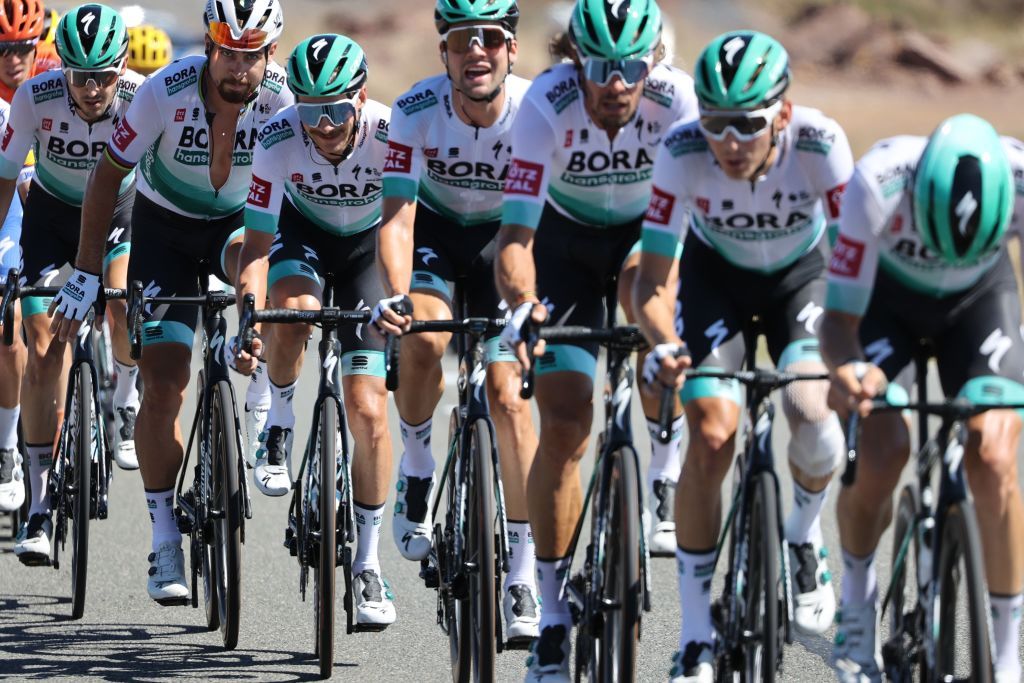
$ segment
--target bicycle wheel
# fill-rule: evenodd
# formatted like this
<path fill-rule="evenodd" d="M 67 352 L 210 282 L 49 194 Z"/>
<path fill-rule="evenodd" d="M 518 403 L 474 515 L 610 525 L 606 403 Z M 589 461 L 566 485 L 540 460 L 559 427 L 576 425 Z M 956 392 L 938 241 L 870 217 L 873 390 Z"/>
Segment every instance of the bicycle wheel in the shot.
<path fill-rule="evenodd" d="M 780 654 L 780 621 L 779 598 L 783 593 L 780 581 L 780 542 L 779 538 L 777 496 L 774 478 L 765 472 L 752 477 L 747 532 L 749 541 L 748 556 L 748 576 L 745 588 L 743 631 L 752 636 L 744 649 L 746 680 L 774 683 Z"/>
<path fill-rule="evenodd" d="M 241 564 L 241 497 L 237 463 L 239 458 L 234 401 L 228 381 L 221 381 L 214 386 L 212 397 L 211 452 L 213 477 L 211 483 L 212 495 L 210 501 L 212 529 L 212 551 L 219 621 L 225 649 L 233 649 L 237 646 L 240 616 Z"/>
<path fill-rule="evenodd" d="M 979 528 L 972 504 L 966 499 L 947 508 L 942 523 L 941 544 L 937 569 L 937 594 L 934 614 L 936 638 L 936 670 L 928 680 L 953 681 L 970 681 L 974 683 L 990 683 L 993 679 L 989 626 L 989 611 Z"/>
<path fill-rule="evenodd" d="M 72 619 L 80 619 L 84 613 L 87 579 L 90 516 L 92 484 L 91 478 L 94 441 L 93 388 L 91 371 L 87 364 L 79 364 L 74 371 L 74 390 L 71 395 L 71 404 L 66 413 L 73 422 L 69 431 L 66 458 L 73 471 L 73 488 L 71 494 L 72 540 L 71 576 L 72 592 Z"/>
<path fill-rule="evenodd" d="M 319 505 L 317 510 L 319 538 L 318 560 L 314 572 L 314 630 L 316 653 L 318 657 L 321 678 L 329 678 L 332 674 L 335 612 L 336 522 L 335 495 L 336 483 L 336 459 L 338 432 L 338 419 L 337 404 L 332 400 L 324 400 L 320 407 L 319 430 L 319 447 L 316 452 L 319 467 L 317 489 Z"/>
<path fill-rule="evenodd" d="M 893 550 L 892 555 L 894 564 L 890 588 L 889 621 L 890 625 L 889 640 L 883 645 L 882 650 L 887 676 L 895 683 L 910 683 L 919 654 L 918 635 L 917 584 L 918 549 L 915 521 L 920 509 L 918 488 L 916 484 L 908 484 L 901 492 L 894 521 Z"/>
<path fill-rule="evenodd" d="M 453 464 L 448 470 L 445 483 L 447 510 L 444 530 L 441 535 L 443 545 L 436 550 L 439 559 L 442 593 L 441 599 L 445 601 L 446 631 L 449 637 L 449 644 L 452 679 L 455 683 L 468 683 L 472 678 L 472 648 L 469 642 L 469 625 L 472 619 L 468 583 L 462 570 L 465 553 L 464 521 L 467 515 L 467 482 L 470 476 L 467 459 L 462 456 L 463 442 L 454 444 L 456 451 Z M 448 447 L 453 448 L 453 440 L 460 439 L 458 407 L 452 409 L 449 425 Z M 460 535 L 458 545 L 462 552 L 456 553 L 456 535 Z"/>

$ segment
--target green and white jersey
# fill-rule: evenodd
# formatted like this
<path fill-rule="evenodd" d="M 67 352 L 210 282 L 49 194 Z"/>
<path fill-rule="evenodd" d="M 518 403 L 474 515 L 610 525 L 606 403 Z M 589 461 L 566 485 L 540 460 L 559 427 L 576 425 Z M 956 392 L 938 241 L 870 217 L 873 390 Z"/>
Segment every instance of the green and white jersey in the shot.
<path fill-rule="evenodd" d="M 899 136 L 880 141 L 858 161 L 852 178 L 844 195 L 839 235 L 831 259 L 828 279 L 827 308 L 861 316 L 867 310 L 879 265 L 891 276 L 909 289 L 938 298 L 964 291 L 974 285 L 998 260 L 1003 243 L 971 263 L 960 265 L 949 264 L 925 248 L 914 221 L 911 205 L 915 170 L 928 141 L 927 137 Z M 1016 191 L 1013 217 L 1010 231 L 1020 231 L 1024 212 L 1024 144 L 1015 139 L 1003 137 L 1003 143 L 1013 172 Z"/>
<path fill-rule="evenodd" d="M 268 64 L 261 87 L 239 114 L 233 148 L 233 165 L 227 181 L 220 189 L 213 189 L 209 175 L 211 159 L 208 115 L 202 91 L 203 74 L 208 59 L 200 55 L 177 60 L 140 85 L 134 99 L 111 136 L 106 153 L 115 164 L 128 169 L 141 165 L 137 185 L 139 192 L 162 207 L 188 217 L 206 219 L 231 215 L 244 207 L 250 184 L 250 170 L 258 134 L 278 111 L 295 101 L 287 87 L 284 69 L 272 62 Z"/>
<path fill-rule="evenodd" d="M 841 195 L 853 169 L 853 156 L 842 127 L 816 109 L 794 106 L 792 120 L 779 136 L 775 161 L 756 181 L 730 179 L 719 166 L 697 122 L 683 124 L 670 131 L 657 154 L 650 204 L 643 224 L 642 251 L 672 257 L 688 229 L 730 263 L 747 270 L 770 274 L 790 265 L 813 248 L 825 234 L 827 226 L 838 221 Z"/>
<path fill-rule="evenodd" d="M 10 117 L 0 145 L 0 178 L 16 179 L 23 168 L 27 153 L 33 149 L 36 161 L 35 178 L 42 188 L 68 205 L 81 206 L 88 176 L 105 149 L 109 138 L 131 104 L 137 90 L 146 78 L 128 69 L 120 79 L 111 106 L 103 117 L 96 122 L 88 123 L 79 118 L 64 76 L 60 70 L 50 70 L 27 81 L 17 89 L 11 107 Z M 134 172 L 125 176 L 119 194 L 129 191 L 134 181 Z"/>
<path fill-rule="evenodd" d="M 396 100 L 393 106 L 389 137 L 389 155 L 384 178 L 384 196 L 416 200 L 458 225 L 469 226 L 498 221 L 501 215 L 502 194 L 511 159 L 511 129 L 530 81 L 510 74 L 505 82 L 504 109 L 496 122 L 489 127 L 481 128 L 463 122 L 456 113 L 451 83 L 445 73 L 421 81 Z"/>
<path fill-rule="evenodd" d="M 638 108 L 632 119 L 612 139 L 591 120 L 584 103 L 584 92 L 578 81 L 576 68 L 570 63 L 555 65 L 540 75 L 526 93 L 512 129 L 513 161 L 505 184 L 502 223 L 537 228 L 546 201 L 573 221 L 597 227 L 619 226 L 642 217 L 649 201 L 654 160 L 658 147 L 676 121 L 696 118 L 698 109 L 692 79 L 682 71 L 665 65 L 656 65 L 645 81 Z"/>
<path fill-rule="evenodd" d="M 273 234 L 277 232 L 282 203 L 285 197 L 305 218 L 328 233 L 343 236 L 356 234 L 377 225 L 381 218 L 382 172 L 387 154 L 390 107 L 368 99 L 362 108 L 355 142 L 350 156 L 336 165 L 323 158 L 302 126 L 294 106 L 286 108 L 270 120 L 259 134 L 252 169 L 252 178 L 245 211 L 246 228 Z"/>

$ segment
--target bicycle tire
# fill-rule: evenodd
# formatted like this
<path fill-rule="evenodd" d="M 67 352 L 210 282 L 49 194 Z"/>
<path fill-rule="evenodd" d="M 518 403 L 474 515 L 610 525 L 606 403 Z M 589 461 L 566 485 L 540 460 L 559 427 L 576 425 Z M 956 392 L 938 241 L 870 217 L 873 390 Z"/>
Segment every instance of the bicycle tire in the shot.
<path fill-rule="evenodd" d="M 239 458 L 234 400 L 230 384 L 223 380 L 214 385 L 211 441 L 213 462 L 212 503 L 221 513 L 213 519 L 213 552 L 217 574 L 216 590 L 219 621 L 225 649 L 231 650 L 237 646 L 240 620 L 241 586 L 241 496 L 237 465 Z"/>
<path fill-rule="evenodd" d="M 81 364 L 75 368 L 75 386 L 72 395 L 73 406 L 68 407 L 74 418 L 72 447 L 66 455 L 74 470 L 74 491 L 72 495 L 72 555 L 71 559 L 72 619 L 80 619 L 84 613 L 87 585 L 89 534 L 91 512 L 93 427 L 93 385 L 89 365 Z"/>
<path fill-rule="evenodd" d="M 468 462 L 463 456 L 461 443 L 456 443 L 454 461 L 446 476 L 447 505 L 445 530 L 442 535 L 445 546 L 437 551 L 439 556 L 445 556 L 443 573 L 450 661 L 453 683 L 469 683 L 472 678 L 473 659 L 471 646 L 468 641 L 468 625 L 472 621 L 471 606 L 468 599 L 460 598 L 459 594 L 468 593 L 468 586 L 454 584 L 465 577 L 455 575 L 463 558 L 456 556 L 454 545 L 454 534 L 460 533 L 457 529 L 466 515 L 465 510 L 458 510 L 460 483 L 466 479 L 464 472 Z M 459 438 L 459 407 L 454 407 L 451 412 L 448 444 L 451 449 L 453 439 Z"/>
<path fill-rule="evenodd" d="M 979 528 L 973 506 L 968 500 L 949 505 L 943 516 L 941 543 L 936 576 L 937 585 L 936 628 L 938 632 L 936 647 L 936 671 L 931 673 L 929 680 L 968 680 L 974 683 L 990 683 L 993 679 L 993 668 L 989 626 L 990 620 Z M 962 583 L 966 589 L 968 633 L 961 635 L 958 649 L 957 622 L 957 594 Z M 967 678 L 955 678 L 958 651 L 962 652 L 964 636 L 969 636 L 970 672 Z M 964 572 L 960 575 L 961 562 Z"/>
<path fill-rule="evenodd" d="M 895 683 L 909 683 L 912 679 L 919 651 L 914 635 L 917 631 L 917 626 L 914 622 L 918 615 L 916 585 L 917 587 L 918 546 L 917 535 L 913 528 L 920 510 L 920 498 L 917 485 L 912 483 L 904 487 L 900 495 L 894 520 L 893 547 L 892 556 L 895 562 L 903 557 L 898 567 L 894 565 L 889 591 L 890 595 L 889 614 L 890 634 L 889 639 L 882 648 L 887 677 Z"/>
<path fill-rule="evenodd" d="M 317 451 L 318 469 L 318 508 L 319 546 L 314 574 L 314 635 L 321 678 L 328 678 L 332 675 L 335 615 L 336 563 L 336 521 L 335 498 L 337 468 L 336 461 L 338 430 L 338 419 L 337 404 L 332 400 L 324 400 L 320 407 L 318 447 Z"/>
<path fill-rule="evenodd" d="M 475 681 L 493 681 L 495 675 L 497 598 L 494 520 L 495 501 L 492 445 L 487 428 L 480 420 L 471 425 L 470 439 L 473 488 L 469 497 L 469 511 L 466 549 L 468 558 L 477 568 L 470 572 L 471 634 Z"/>
<path fill-rule="evenodd" d="M 754 635 L 754 642 L 744 649 L 746 681 L 775 682 L 780 650 L 780 620 L 779 597 L 782 593 L 779 579 L 781 545 L 779 535 L 777 497 L 774 478 L 766 471 L 751 478 L 749 514 L 747 525 L 749 543 L 748 562 L 748 578 L 745 588 L 746 605 L 743 631 Z"/>

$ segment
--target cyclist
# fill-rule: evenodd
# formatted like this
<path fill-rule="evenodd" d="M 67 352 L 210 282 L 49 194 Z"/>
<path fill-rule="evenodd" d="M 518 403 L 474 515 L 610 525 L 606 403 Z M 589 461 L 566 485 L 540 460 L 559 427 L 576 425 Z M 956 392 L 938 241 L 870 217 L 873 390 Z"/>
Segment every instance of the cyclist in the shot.
<path fill-rule="evenodd" d="M 386 154 L 390 108 L 366 97 L 367 67 L 364 51 L 348 37 L 322 33 L 300 42 L 287 61 L 288 86 L 298 103 L 278 113 L 262 130 L 253 163 L 253 176 L 245 213 L 246 231 L 239 264 L 238 294 L 254 293 L 261 309 L 268 289 L 272 306 L 316 310 L 321 307 L 323 278 L 334 274 L 334 304 L 345 309 L 360 309 L 383 297 L 375 269 L 375 233 L 381 217 L 382 172 Z M 359 537 L 353 567 L 357 623 L 387 626 L 396 620 L 389 583 L 382 576 L 377 548 L 391 468 L 391 444 L 388 430 L 382 337 L 350 325 L 340 330 L 342 378 L 349 425 L 354 437 L 353 469 L 355 517 Z M 272 343 L 266 346 L 272 401 L 253 480 L 262 493 L 278 497 L 292 489 L 288 465 L 295 422 L 292 399 L 300 374 L 306 342 L 312 330 L 310 325 L 277 325 Z M 243 353 L 237 362 L 244 373 L 253 371 L 256 360 Z"/>
<path fill-rule="evenodd" d="M 47 15 L 40 0 L 3 0 L 0 4 L 0 99 L 10 103 L 17 88 L 28 79 L 43 72 L 60 67 L 60 60 L 53 43 L 40 40 Z"/>
<path fill-rule="evenodd" d="M 49 308 L 55 314 L 52 327 L 64 341 L 74 334 L 101 286 L 102 246 L 122 181 L 141 160 L 137 191 L 132 217 L 133 241 L 128 278 L 143 281 L 149 294 L 196 296 L 200 290 L 199 277 L 204 260 L 221 281 L 234 282 L 253 149 L 258 133 L 278 110 L 294 101 L 284 86 L 285 72 L 270 60 L 284 25 L 279 0 L 257 0 L 244 5 L 208 0 L 205 8 L 206 54 L 182 58 L 159 76 L 143 82 L 112 135 L 102 158 L 95 164 L 83 201 L 81 236 L 75 270 Z M 146 392 L 138 417 L 136 443 L 153 531 L 148 592 L 160 604 L 183 604 L 188 593 L 180 535 L 174 517 L 174 486 L 183 455 L 178 416 L 189 379 L 189 363 L 198 314 L 194 307 L 169 305 L 150 310 L 143 331 L 145 353 L 139 364 Z"/>
<path fill-rule="evenodd" d="M 760 319 L 772 358 L 780 369 L 796 372 L 824 372 L 816 337 L 816 324 L 823 310 L 828 225 L 838 219 L 838 200 L 854 166 L 844 130 L 818 110 L 793 105 L 786 94 L 791 79 L 787 52 L 775 39 L 754 31 L 737 31 L 718 36 L 700 53 L 695 70 L 700 119 L 669 131 L 656 159 L 651 202 L 644 223 L 641 264 L 633 296 L 639 320 L 654 347 L 645 364 L 644 374 L 669 386 L 682 384 L 681 371 L 689 362 L 672 355 L 685 345 L 695 366 L 740 370 L 746 351 L 742 330 L 755 315 Z M 674 657 L 672 681 L 712 681 L 714 638 L 710 606 L 710 580 L 721 521 L 721 483 L 732 465 L 742 401 L 737 382 L 705 378 L 686 382 L 682 390 L 690 436 L 676 500 L 679 581 L 682 618 L 679 652 Z M 836 607 L 819 520 L 832 473 L 845 453 L 844 435 L 837 416 L 826 407 L 827 382 L 802 382 L 783 392 L 782 403 L 792 434 L 787 454 L 794 481 L 794 504 L 783 529 L 789 545 L 795 598 L 794 624 L 802 633 L 821 634 L 831 624 Z M 664 297 L 679 235 L 687 232 L 679 268 L 679 315 Z"/>
<path fill-rule="evenodd" d="M 147 24 L 128 28 L 129 36 L 128 67 L 144 76 L 148 76 L 170 63 L 172 59 L 173 50 L 170 37 L 163 29 Z"/>
<path fill-rule="evenodd" d="M 999 136 L 988 122 L 963 113 L 943 121 L 929 138 L 903 135 L 878 142 L 859 162 L 844 197 L 841 228 L 829 268 L 827 306 L 821 329 L 822 350 L 832 374 L 832 402 L 845 413 L 877 395 L 906 400 L 906 389 L 892 381 L 911 361 L 919 339 L 928 339 L 934 348 L 943 393 L 979 402 L 1024 402 L 1024 346 L 1020 334 L 1020 302 L 1004 239 L 1005 230 L 1024 215 L 1024 195 L 1017 180 L 1024 174 L 1024 143 Z M 862 424 L 859 470 L 855 485 L 841 490 L 837 509 L 844 564 L 839 621 L 834 653 L 838 677 L 844 681 L 881 681 L 875 546 L 892 517 L 892 495 L 910 451 L 908 421 L 893 412 L 868 417 Z M 1014 411 L 990 411 L 969 420 L 964 463 L 979 521 L 991 606 L 997 681 L 1020 681 L 1019 637 L 1024 571 L 1024 512 L 1018 480 L 1017 452 L 1022 418 Z"/>
<path fill-rule="evenodd" d="M 33 146 L 40 152 L 25 209 L 21 270 L 29 285 L 45 286 L 54 280 L 75 256 L 82 199 L 90 169 L 101 155 L 116 119 L 122 117 L 143 77 L 126 70 L 127 30 L 118 12 L 99 4 L 85 4 L 67 12 L 57 25 L 57 49 L 64 65 L 62 71 L 51 71 L 32 78 L 16 92 L 4 144 L 0 142 L 0 213 L 21 200 L 15 197 L 16 184 L 27 152 Z M 29 351 L 23 394 L 22 428 L 30 467 L 32 502 L 29 523 L 14 549 L 24 563 L 46 563 L 49 553 L 49 498 L 46 483 L 58 421 L 53 407 L 63 405 L 62 377 L 66 369 L 63 345 L 54 345 L 46 311 L 50 301 L 39 296 L 24 300 L 22 308 Z M 119 467 L 132 470 L 138 467 L 134 445 L 134 424 L 138 407 L 137 368 L 130 358 L 125 322 L 125 305 L 121 301 L 109 303 L 117 385 L 114 398 L 117 427 L 114 454 Z M 125 287 L 130 239 L 129 217 L 134 195 L 134 176 L 128 176 L 120 189 L 116 210 L 107 235 L 104 268 L 107 280 L 113 287 Z"/>
<path fill-rule="evenodd" d="M 524 364 L 529 364 L 521 331 L 527 317 L 539 323 L 549 315 L 560 323 L 601 327 L 605 322 L 604 294 L 614 283 L 628 251 L 640 236 L 640 223 L 650 195 L 650 175 L 657 146 L 674 122 L 697 113 L 690 77 L 660 62 L 661 11 L 653 0 L 608 3 L 603 0 L 578 0 L 569 27 L 573 61 L 556 65 L 535 80 L 522 103 L 512 132 L 513 161 L 507 177 L 495 269 L 499 292 L 513 312 L 502 336 Z M 537 580 L 543 606 L 539 635 L 528 663 L 528 681 L 567 681 L 571 618 L 564 588 L 569 568 L 569 544 L 583 504 L 578 465 L 585 451 L 592 422 L 592 401 L 597 345 L 550 345 L 537 365 L 536 393 L 541 422 L 538 451 L 529 475 L 529 513 L 537 550 Z"/>
<path fill-rule="evenodd" d="M 384 180 L 384 222 L 380 231 L 378 264 L 388 298 L 375 308 L 375 323 L 387 333 L 400 334 L 403 320 L 388 308 L 388 303 L 409 293 L 417 319 L 447 319 L 453 315 L 452 293 L 447 282 L 464 277 L 468 316 L 503 316 L 493 278 L 494 239 L 499 227 L 503 184 L 511 157 L 511 126 L 530 82 L 511 74 L 519 50 L 515 36 L 520 14 L 516 0 L 437 0 L 434 21 L 441 36 L 440 51 L 446 72 L 420 82 L 396 100 L 389 138 L 390 153 Z M 488 341 L 488 399 L 497 434 L 507 508 L 510 567 L 504 586 L 503 608 L 510 641 L 535 638 L 539 614 L 534 575 L 534 556 L 526 502 L 526 478 L 537 444 L 528 404 L 519 398 L 515 357 L 499 347 L 497 336 Z M 396 395 L 403 445 L 393 525 L 394 539 L 402 555 L 411 561 L 425 558 L 431 546 L 431 526 L 427 516 L 435 469 L 431 448 L 432 417 L 443 392 L 442 355 L 450 340 L 450 334 L 417 334 L 403 340 L 400 384 Z"/>

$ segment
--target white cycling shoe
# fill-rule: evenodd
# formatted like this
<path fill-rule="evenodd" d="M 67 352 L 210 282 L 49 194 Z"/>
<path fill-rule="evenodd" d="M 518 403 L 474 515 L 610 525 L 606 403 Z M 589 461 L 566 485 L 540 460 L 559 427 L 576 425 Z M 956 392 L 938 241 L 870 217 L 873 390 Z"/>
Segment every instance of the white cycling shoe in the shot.
<path fill-rule="evenodd" d="M 511 643 L 522 643 L 531 641 L 539 636 L 540 606 L 534 587 L 524 584 L 510 584 L 503 592 L 503 609 L 505 621 L 505 630 L 506 640 Z"/>
<path fill-rule="evenodd" d="M 673 664 L 670 674 L 670 683 L 714 683 L 714 660 L 713 645 L 706 642 L 690 641 L 682 652 L 676 652 L 673 656 Z"/>
<path fill-rule="evenodd" d="M 569 668 L 571 646 L 570 639 L 570 629 L 563 625 L 552 625 L 544 628 L 537 639 L 531 644 L 530 653 L 527 659 L 527 672 L 524 679 L 524 683 L 571 683 Z"/>
<path fill-rule="evenodd" d="M 674 514 L 674 498 L 676 485 L 668 481 L 658 479 L 653 482 L 651 499 L 650 514 L 645 516 L 645 521 L 649 526 L 649 551 L 652 556 L 665 557 L 674 557 L 677 544 L 675 532 L 676 528 Z"/>
<path fill-rule="evenodd" d="M 427 557 L 432 544 L 428 515 L 431 496 L 435 483 L 432 474 L 430 478 L 408 477 L 400 472 L 396 487 L 398 492 L 395 505 L 392 528 L 394 540 L 401 555 L 408 560 L 418 561 Z"/>
<path fill-rule="evenodd" d="M 189 592 L 185 575 L 184 564 L 184 555 L 180 543 L 172 541 L 166 541 L 159 545 L 157 550 L 147 557 L 150 564 L 147 590 L 151 599 L 164 606 L 185 605 L 188 600 Z"/>
<path fill-rule="evenodd" d="M 394 623 L 396 619 L 396 612 L 393 601 L 393 594 L 387 581 L 381 577 L 377 571 L 370 569 L 365 569 L 361 572 L 353 575 L 353 594 L 355 598 L 357 624 L 364 627 L 382 629 Z"/>
<path fill-rule="evenodd" d="M 878 642 L 879 627 L 877 605 L 874 600 L 862 605 L 843 606 L 836 615 L 837 631 L 834 642 L 833 663 L 838 680 L 842 683 L 882 683 L 882 662 Z"/>
<path fill-rule="evenodd" d="M 254 468 L 257 461 L 257 454 L 262 446 L 261 436 L 265 437 L 266 424 L 269 413 L 269 405 L 250 408 L 247 403 L 244 408 L 244 416 L 247 440 L 244 454 L 246 462 L 250 468 Z"/>
<path fill-rule="evenodd" d="M 827 559 L 828 553 L 825 547 L 809 542 L 795 546 L 790 544 L 790 565 L 795 602 L 794 611 L 794 625 L 799 632 L 808 635 L 819 635 L 825 632 L 834 621 L 836 610 L 836 600 L 831 581 L 831 573 L 828 568 Z"/>
<path fill-rule="evenodd" d="M 291 481 L 288 460 L 292 445 L 293 430 L 276 426 L 270 426 L 260 438 L 263 443 L 257 454 L 256 465 L 253 472 L 253 480 L 258 489 L 265 495 L 273 497 L 285 496 L 291 489 Z"/>
<path fill-rule="evenodd" d="M 116 446 L 113 450 L 114 460 L 122 470 L 135 470 L 139 468 L 135 444 L 135 426 L 137 418 L 137 409 L 134 405 L 115 409 L 116 416 L 117 434 Z"/>
<path fill-rule="evenodd" d="M 9 512 L 19 509 L 24 503 L 26 492 L 23 467 L 22 468 L 23 458 L 18 449 L 0 449 L 0 510 Z"/>

